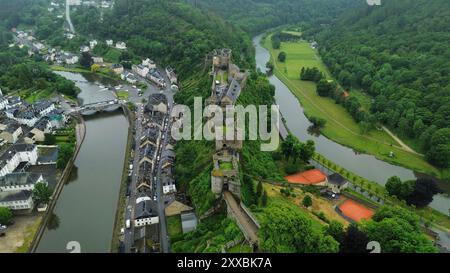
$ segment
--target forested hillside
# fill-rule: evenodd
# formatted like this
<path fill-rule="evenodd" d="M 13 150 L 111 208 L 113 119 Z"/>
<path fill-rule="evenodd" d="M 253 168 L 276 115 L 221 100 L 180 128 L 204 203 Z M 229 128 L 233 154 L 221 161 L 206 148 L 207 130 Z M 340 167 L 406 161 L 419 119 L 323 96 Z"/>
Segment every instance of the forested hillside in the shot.
<path fill-rule="evenodd" d="M 268 29 L 274 27 L 287 24 L 294 24 L 299 22 L 308 23 L 315 25 L 319 24 L 329 24 L 339 15 L 348 9 L 350 5 L 358 4 L 362 5 L 366 2 L 363 0 L 316 0 L 312 1 L 308 0 L 186 0 L 187 2 L 207 10 L 211 10 L 220 15 L 233 24 L 241 28 L 250 34 L 255 35 Z"/>
<path fill-rule="evenodd" d="M 48 12 L 46 8 L 48 0 L 24 0 L 12 1 L 0 0 L 0 30 L 0 87 L 4 93 L 17 92 L 17 94 L 32 101 L 39 98 L 49 97 L 52 93 L 57 92 L 74 97 L 78 91 L 74 83 L 63 78 L 55 74 L 51 71 L 38 59 L 33 59 L 28 57 L 26 48 L 8 47 L 12 42 L 12 35 L 11 28 L 20 26 L 31 27 L 37 27 L 36 35 L 43 35 L 43 30 L 46 32 L 54 28 L 54 21 L 45 19 Z M 62 37 L 62 22 L 60 22 L 61 34 Z M 42 22 L 49 22 L 47 24 Z"/>
<path fill-rule="evenodd" d="M 194 70 L 198 69 L 199 64 L 203 64 L 205 54 L 215 48 L 228 47 L 234 49 L 235 60 L 240 64 L 253 63 L 253 58 L 250 40 L 237 28 L 225 23 L 221 18 L 208 12 L 204 12 L 180 1 L 137 0 L 131 1 L 117 0 L 112 11 L 105 12 L 102 21 L 99 20 L 100 16 L 99 11 L 94 8 L 80 8 L 73 13 L 72 20 L 78 31 L 85 35 L 91 35 L 98 39 L 105 39 L 122 40 L 126 42 L 131 54 L 153 58 L 160 63 L 173 65 L 181 75 L 192 75 Z"/>
<path fill-rule="evenodd" d="M 353 9 L 343 15 L 334 26 L 311 29 L 306 34 L 318 40 L 322 57 L 333 74 L 345 88 L 360 88 L 374 99 L 370 110 L 376 120 L 395 130 L 401 136 L 407 139 L 413 139 L 412 144 L 427 155 L 427 159 L 436 166 L 444 168 L 449 166 L 450 154 L 450 43 L 450 2 L 446 0 L 400 0 L 396 1 L 385 1 L 382 6 L 376 7 L 365 6 Z"/>

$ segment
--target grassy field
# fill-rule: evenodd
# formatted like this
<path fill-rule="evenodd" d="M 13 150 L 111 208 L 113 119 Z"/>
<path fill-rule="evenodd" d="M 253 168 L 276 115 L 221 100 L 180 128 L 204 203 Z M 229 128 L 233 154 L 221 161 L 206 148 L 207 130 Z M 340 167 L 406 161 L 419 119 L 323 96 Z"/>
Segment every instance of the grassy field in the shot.
<path fill-rule="evenodd" d="M 268 204 L 271 205 L 277 206 L 277 204 L 286 204 L 290 206 L 294 209 L 299 211 L 312 220 L 313 226 L 317 229 L 323 228 L 321 226 L 328 224 L 317 217 L 315 214 L 322 212 L 328 220 L 334 220 L 340 222 L 346 227 L 349 223 L 344 219 L 335 211 L 333 207 L 333 203 L 320 197 L 315 196 L 309 193 L 305 193 L 302 189 L 296 188 L 292 188 L 292 192 L 295 196 L 286 197 L 281 194 L 280 191 L 283 187 L 265 183 L 262 184 L 267 193 L 268 197 Z M 302 205 L 302 201 L 306 194 L 310 195 L 313 201 L 311 208 L 307 209 Z"/>
<path fill-rule="evenodd" d="M 182 228 L 181 219 L 180 215 L 175 215 L 167 217 L 167 221 L 168 233 L 169 237 L 173 237 L 182 234 Z"/>
<path fill-rule="evenodd" d="M 307 42 L 282 42 L 279 50 L 273 50 L 270 45 L 270 35 L 265 41 L 264 46 L 270 50 L 275 67 L 275 73 L 278 78 L 285 83 L 301 103 L 307 116 L 315 116 L 327 120 L 327 125 L 320 131 L 327 137 L 341 144 L 352 148 L 360 152 L 371 154 L 382 160 L 395 164 L 404 166 L 417 171 L 427 173 L 435 176 L 442 177 L 443 173 L 429 164 L 422 156 L 410 153 L 398 147 L 396 141 L 389 136 L 386 132 L 375 129 L 365 134 L 362 134 L 359 126 L 345 109 L 340 105 L 336 104 L 334 100 L 330 98 L 324 98 L 317 95 L 315 83 L 303 81 L 299 80 L 299 72 L 302 67 L 317 67 L 331 79 L 330 74 L 326 67 L 314 51 Z M 364 107 L 368 107 L 370 104 L 369 98 L 361 92 L 351 90 L 360 100 Z M 278 62 L 277 57 L 280 51 L 286 52 L 287 58 L 285 63 Z M 389 157 L 391 150 L 396 155 L 393 157 Z"/>
<path fill-rule="evenodd" d="M 129 93 L 126 91 L 118 91 L 117 94 L 118 99 L 124 100 L 128 100 L 129 98 Z"/>

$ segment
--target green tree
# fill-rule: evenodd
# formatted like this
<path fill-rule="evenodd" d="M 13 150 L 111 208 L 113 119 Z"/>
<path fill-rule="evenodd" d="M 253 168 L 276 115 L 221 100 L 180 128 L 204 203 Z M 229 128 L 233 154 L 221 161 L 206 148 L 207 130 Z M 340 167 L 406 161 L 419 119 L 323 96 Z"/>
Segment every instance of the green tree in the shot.
<path fill-rule="evenodd" d="M 436 131 L 431 138 L 430 149 L 426 154 L 427 160 L 438 167 L 445 168 L 450 166 L 450 128 L 445 128 Z"/>
<path fill-rule="evenodd" d="M 261 251 L 265 252 L 280 253 L 336 253 L 339 249 L 339 244 L 331 236 L 323 234 L 321 230 L 315 229 L 312 224 L 311 219 L 290 206 L 284 205 L 270 206 L 266 210 L 265 216 L 261 222 L 261 228 L 259 232 Z"/>
<path fill-rule="evenodd" d="M 32 192 L 32 197 L 34 201 L 38 204 L 48 204 L 52 195 L 52 192 L 50 188 L 44 183 L 37 183 L 35 186 L 35 187 Z"/>
<path fill-rule="evenodd" d="M 8 208 L 6 207 L 0 207 L 0 224 L 9 224 L 13 217 L 12 211 Z"/>
<path fill-rule="evenodd" d="M 283 62 L 287 61 L 286 60 L 286 56 L 287 57 L 286 53 L 282 51 L 282 53 L 281 51 L 278 55 L 278 61 Z"/>
<path fill-rule="evenodd" d="M 258 198 L 261 197 L 263 190 L 263 186 L 261 181 L 259 181 L 257 185 L 256 194 L 256 195 Z"/>
<path fill-rule="evenodd" d="M 71 143 L 61 143 L 58 148 L 58 152 L 57 165 L 58 169 L 64 169 L 67 164 L 73 155 L 75 147 L 75 145 Z"/>
<path fill-rule="evenodd" d="M 342 243 L 345 235 L 344 226 L 339 222 L 333 220 L 333 221 L 330 222 L 328 226 L 325 227 L 325 234 L 327 234 L 333 237 L 337 242 Z"/>
<path fill-rule="evenodd" d="M 313 201 L 312 200 L 311 196 L 310 195 L 306 195 L 303 199 L 302 202 L 303 206 L 307 208 L 310 208 L 308 207 L 312 206 Z"/>
<path fill-rule="evenodd" d="M 268 206 L 267 205 L 267 199 L 268 199 L 266 190 L 264 190 L 261 197 L 261 205 L 264 207 Z"/>
<path fill-rule="evenodd" d="M 419 217 L 413 213 L 400 207 L 382 206 L 375 214 L 372 219 L 363 223 L 362 228 L 370 240 L 379 242 L 382 247 L 382 252 L 387 253 L 435 253 L 437 250 L 432 243 L 423 232 L 419 222 Z"/>

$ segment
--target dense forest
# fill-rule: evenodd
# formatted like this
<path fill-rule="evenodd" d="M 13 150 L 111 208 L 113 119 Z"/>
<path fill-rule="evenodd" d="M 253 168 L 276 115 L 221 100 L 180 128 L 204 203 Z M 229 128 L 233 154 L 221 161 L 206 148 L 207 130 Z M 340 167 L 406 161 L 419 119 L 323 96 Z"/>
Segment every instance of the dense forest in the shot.
<path fill-rule="evenodd" d="M 0 0 L 1 9 L 0 14 L 0 87 L 4 93 L 9 93 L 17 90 L 20 96 L 33 98 L 44 97 L 54 92 L 58 92 L 70 96 L 75 97 L 78 91 L 74 83 L 59 76 L 50 71 L 46 65 L 38 58 L 29 58 L 27 52 L 27 48 L 8 47 L 12 42 L 12 35 L 11 28 L 19 26 L 37 26 L 37 34 L 41 34 L 41 29 L 49 28 L 53 29 L 53 22 L 41 24 L 42 17 L 37 15 L 44 15 L 48 13 L 46 6 L 49 1 L 43 0 L 32 1 L 28 0 L 10 1 Z M 59 27 L 62 30 L 61 24 Z"/>
<path fill-rule="evenodd" d="M 252 35 L 258 34 L 270 28 L 288 24 L 294 24 L 301 22 L 310 25 L 330 24 L 336 17 L 347 9 L 350 5 L 359 4 L 363 4 L 364 1 L 354 0 L 316 0 L 314 1 L 306 0 L 209 0 L 185 0 L 205 10 L 211 10 L 227 19 L 230 22 Z"/>
<path fill-rule="evenodd" d="M 113 10 L 104 12 L 103 20 L 99 21 L 100 15 L 97 9 L 90 7 L 79 7 L 73 14 L 72 19 L 79 33 L 99 39 L 109 39 L 125 41 L 129 49 L 129 53 L 144 57 L 149 57 L 164 65 L 171 65 L 183 76 L 190 76 L 203 65 L 205 54 L 215 48 L 220 48 L 226 46 L 234 49 L 234 57 L 238 64 L 253 63 L 253 57 L 250 39 L 234 26 L 226 23 L 219 17 L 208 12 L 204 12 L 180 1 L 136 0 L 132 1 L 116 0 Z"/>
<path fill-rule="evenodd" d="M 394 129 L 401 136 L 407 139 L 414 139 L 415 147 L 419 150 L 425 152 L 428 160 L 439 168 L 447 168 L 450 163 L 450 75 L 450 49 L 449 45 L 450 37 L 450 2 L 445 0 L 428 1 L 424 0 L 385 1 L 382 6 L 356 8 L 342 16 L 336 25 L 329 27 L 317 27 L 305 32 L 310 37 L 314 37 L 319 42 L 321 55 L 333 74 L 345 88 L 361 89 L 374 99 L 370 110 L 374 120 Z"/>

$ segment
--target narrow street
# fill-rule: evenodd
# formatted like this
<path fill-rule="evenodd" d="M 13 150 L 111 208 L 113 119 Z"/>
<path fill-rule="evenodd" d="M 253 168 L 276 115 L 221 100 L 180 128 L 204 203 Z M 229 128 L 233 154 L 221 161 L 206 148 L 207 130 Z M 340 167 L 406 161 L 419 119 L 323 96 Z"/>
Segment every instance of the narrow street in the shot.
<path fill-rule="evenodd" d="M 139 162 L 141 158 L 140 149 L 140 141 L 144 133 L 144 129 L 142 125 L 144 117 L 145 104 L 141 103 L 142 99 L 148 99 L 151 95 L 163 93 L 167 99 L 168 109 L 167 114 L 163 119 L 168 121 L 164 131 L 162 131 L 161 142 L 161 149 L 157 149 L 157 157 L 161 159 L 170 138 L 170 130 L 171 126 L 169 116 L 174 103 L 173 92 L 168 86 L 165 90 L 160 90 L 147 83 L 147 90 L 145 90 L 143 97 L 134 96 L 130 96 L 130 101 L 136 104 L 134 142 L 133 151 L 134 149 L 133 168 L 128 191 L 129 195 L 126 202 L 125 221 L 130 220 L 131 225 L 129 229 L 125 228 L 124 237 L 124 249 L 125 253 L 129 253 L 133 252 L 134 240 L 134 227 L 133 223 L 135 218 L 135 210 L 137 195 L 138 194 L 137 187 L 139 177 L 144 174 L 139 173 Z M 163 185 L 161 177 L 162 163 L 160 159 L 157 163 L 157 167 L 155 173 L 156 193 L 157 213 L 159 217 L 160 225 L 160 236 L 161 252 L 166 253 L 170 251 L 165 214 L 165 205 L 166 199 L 163 193 Z"/>

